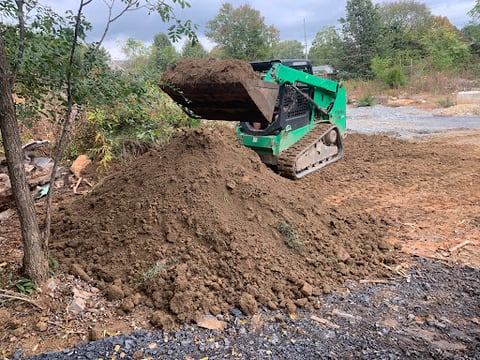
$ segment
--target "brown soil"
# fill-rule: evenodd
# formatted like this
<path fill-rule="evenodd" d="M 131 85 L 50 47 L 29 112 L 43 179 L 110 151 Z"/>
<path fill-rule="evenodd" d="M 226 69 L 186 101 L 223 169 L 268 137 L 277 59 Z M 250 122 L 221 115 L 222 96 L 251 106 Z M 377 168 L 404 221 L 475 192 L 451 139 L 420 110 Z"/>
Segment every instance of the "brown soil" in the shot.
<path fill-rule="evenodd" d="M 250 64 L 248 62 L 234 59 L 224 60 L 212 59 L 198 59 L 180 58 L 163 74 L 161 82 L 166 83 L 175 84 L 182 88 L 184 85 L 191 86 L 201 84 L 217 84 L 237 82 L 242 83 L 249 79 L 254 79 L 258 78 Z"/>
<path fill-rule="evenodd" d="M 465 139 L 478 139 L 478 134 L 457 134 L 412 143 L 387 137 L 350 134 L 345 140 L 345 157 L 338 162 L 297 182 L 282 178 L 263 165 L 254 152 L 237 144 L 233 130 L 221 128 L 202 128 L 181 133 L 166 147 L 152 151 L 103 178 L 87 196 L 61 202 L 53 225 L 52 254 L 59 262 L 61 271 L 37 298 L 40 310 L 25 302 L 7 302 L 1 315 L 7 325 L 0 332 L 0 342 L 6 345 L 4 354 L 22 347 L 29 353 L 58 349 L 92 338 L 154 326 L 168 328 L 195 321 L 198 315 L 220 313 L 237 306 L 249 315 L 261 306 L 293 312 L 300 307 L 308 308 L 321 306 L 316 295 L 342 287 L 346 280 L 379 279 L 401 270 L 407 253 L 478 266 L 480 257 L 480 187 L 477 180 L 480 169 L 480 147 L 478 141 L 469 143 Z M 2 256 L 8 263 L 2 270 L 15 272 L 22 257 L 17 221 L 12 219 L 0 237 Z M 87 310 L 79 313 L 69 309 L 74 292 L 83 294 Z"/>
<path fill-rule="evenodd" d="M 174 101 L 198 117 L 211 120 L 240 121 L 247 119 L 257 122 L 268 124 L 272 118 L 278 94 L 278 85 L 274 83 L 268 83 L 261 81 L 259 77 L 248 62 L 239 60 L 199 59 L 191 59 L 183 58 L 172 64 L 162 76 L 159 85 Z"/>
<path fill-rule="evenodd" d="M 250 315 L 260 305 L 294 311 L 296 302 L 305 307 L 314 307 L 316 300 L 311 294 L 320 294 L 322 290 L 341 283 L 348 278 L 360 278 L 386 271 L 380 264 L 390 260 L 385 253 L 388 247 L 384 240 L 386 228 L 374 217 L 334 208 L 324 199 L 275 174 L 264 166 L 254 152 L 237 143 L 233 130 L 200 128 L 179 134 L 165 148 L 146 154 L 124 169 L 107 177 L 86 197 L 61 210 L 52 241 L 53 254 L 66 270 L 75 264 L 82 268 L 100 289 L 110 292 L 113 284 L 121 291 L 116 297 L 130 303 L 141 294 L 143 303 L 171 315 L 180 322 L 189 322 L 206 313 L 216 314 L 237 306 Z M 162 269 L 149 280 L 144 277 L 157 265 Z M 299 238 L 285 239 L 282 233 L 289 231 Z"/>

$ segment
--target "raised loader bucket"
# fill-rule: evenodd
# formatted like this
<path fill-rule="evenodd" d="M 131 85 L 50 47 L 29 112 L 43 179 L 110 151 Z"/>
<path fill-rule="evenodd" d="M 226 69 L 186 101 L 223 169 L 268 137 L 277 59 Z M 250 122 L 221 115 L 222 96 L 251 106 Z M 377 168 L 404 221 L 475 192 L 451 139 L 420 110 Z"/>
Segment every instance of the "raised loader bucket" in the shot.
<path fill-rule="evenodd" d="M 238 60 L 194 59 L 180 59 L 163 74 L 160 87 L 176 102 L 192 115 L 210 120 L 241 121 L 271 123 L 278 94 L 278 84 L 260 80 L 249 63 Z"/>

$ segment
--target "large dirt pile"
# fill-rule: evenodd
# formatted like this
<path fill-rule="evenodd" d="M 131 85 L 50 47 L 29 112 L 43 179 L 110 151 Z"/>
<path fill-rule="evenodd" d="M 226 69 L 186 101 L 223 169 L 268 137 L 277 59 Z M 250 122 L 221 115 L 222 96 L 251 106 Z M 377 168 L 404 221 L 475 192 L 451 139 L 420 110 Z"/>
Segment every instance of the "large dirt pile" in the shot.
<path fill-rule="evenodd" d="M 367 215 L 334 208 L 303 181 L 296 182 L 280 177 L 265 166 L 253 151 L 238 144 L 232 129 L 218 127 L 214 129 L 202 128 L 181 132 L 165 147 L 149 152 L 118 172 L 109 175 L 88 195 L 61 209 L 53 226 L 52 252 L 61 264 L 94 283 L 113 299 L 118 299 L 123 311 L 131 311 L 139 302 L 158 310 L 177 322 L 193 321 L 200 314 L 216 314 L 237 306 L 249 315 L 260 305 L 294 311 L 296 307 L 311 307 L 316 305 L 316 295 L 329 290 L 348 279 L 369 278 L 384 275 L 385 268 L 382 263 L 389 260 L 383 238 L 385 230 L 378 220 Z M 326 181 L 323 185 L 335 193 L 335 184 Z"/>

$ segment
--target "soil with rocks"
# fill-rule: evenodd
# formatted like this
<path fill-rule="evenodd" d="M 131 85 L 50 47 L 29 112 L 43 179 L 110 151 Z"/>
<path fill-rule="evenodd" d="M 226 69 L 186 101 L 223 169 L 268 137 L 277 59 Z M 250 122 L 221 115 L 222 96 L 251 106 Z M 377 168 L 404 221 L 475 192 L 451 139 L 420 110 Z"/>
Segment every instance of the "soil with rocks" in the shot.
<path fill-rule="evenodd" d="M 303 354 L 303 358 L 439 358 L 473 359 L 478 352 L 480 313 L 479 309 L 480 189 L 477 179 L 480 172 L 480 143 L 462 141 L 466 138 L 478 139 L 478 132 L 407 141 L 376 135 L 349 134 L 345 140 L 345 157 L 339 161 L 296 182 L 281 177 L 265 166 L 254 152 L 237 144 L 233 129 L 221 127 L 201 128 L 180 133 L 167 146 L 151 151 L 102 178 L 88 194 L 59 202 L 52 229 L 51 254 L 61 267 L 33 303 L 0 299 L 5 327 L 0 331 L 1 355 L 11 358 L 64 349 L 80 342 L 93 341 L 57 355 L 47 354 L 43 358 L 93 357 L 154 358 L 286 358 Z M 8 260 L 1 274 L 18 271 L 22 251 L 16 218 L 2 223 L 2 257 Z M 422 256 L 419 261 L 409 255 Z"/>

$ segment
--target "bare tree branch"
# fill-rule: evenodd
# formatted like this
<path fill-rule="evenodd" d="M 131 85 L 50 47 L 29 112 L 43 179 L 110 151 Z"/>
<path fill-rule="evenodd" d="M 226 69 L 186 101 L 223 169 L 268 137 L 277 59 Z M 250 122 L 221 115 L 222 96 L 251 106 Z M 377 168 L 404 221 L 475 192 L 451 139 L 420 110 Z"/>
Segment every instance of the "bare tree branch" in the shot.
<path fill-rule="evenodd" d="M 24 7 L 25 3 L 24 0 L 15 0 L 16 5 L 17 9 L 17 13 L 19 29 L 19 41 L 12 71 L 12 75 L 10 79 L 10 82 L 12 89 L 17 77 L 23 61 L 23 57 L 25 46 L 25 16 Z"/>
<path fill-rule="evenodd" d="M 108 9 L 108 17 L 106 25 L 101 37 L 96 46 L 94 50 L 95 54 L 99 50 L 109 30 L 112 23 L 129 11 L 133 11 L 138 10 L 145 7 L 145 5 L 140 5 L 140 1 L 137 0 L 126 4 L 120 11 L 117 15 L 113 15 L 113 8 L 115 5 L 115 0 L 109 0 L 111 1 L 103 0 Z M 90 3 L 93 0 L 89 0 Z"/>
<path fill-rule="evenodd" d="M 65 148 L 69 126 L 76 116 L 77 111 L 74 107 L 73 95 L 72 94 L 72 77 L 75 53 L 77 46 L 81 23 L 81 17 L 85 4 L 89 4 L 92 0 L 81 0 L 77 13 L 75 23 L 74 35 L 71 46 L 69 59 L 66 76 L 67 106 L 62 132 L 60 136 L 49 183 L 49 190 L 46 199 L 46 212 L 45 227 L 43 235 L 43 245 L 45 249 L 48 249 L 48 244 L 50 236 L 51 224 L 51 207 L 57 169 L 62 157 L 64 148 Z"/>

